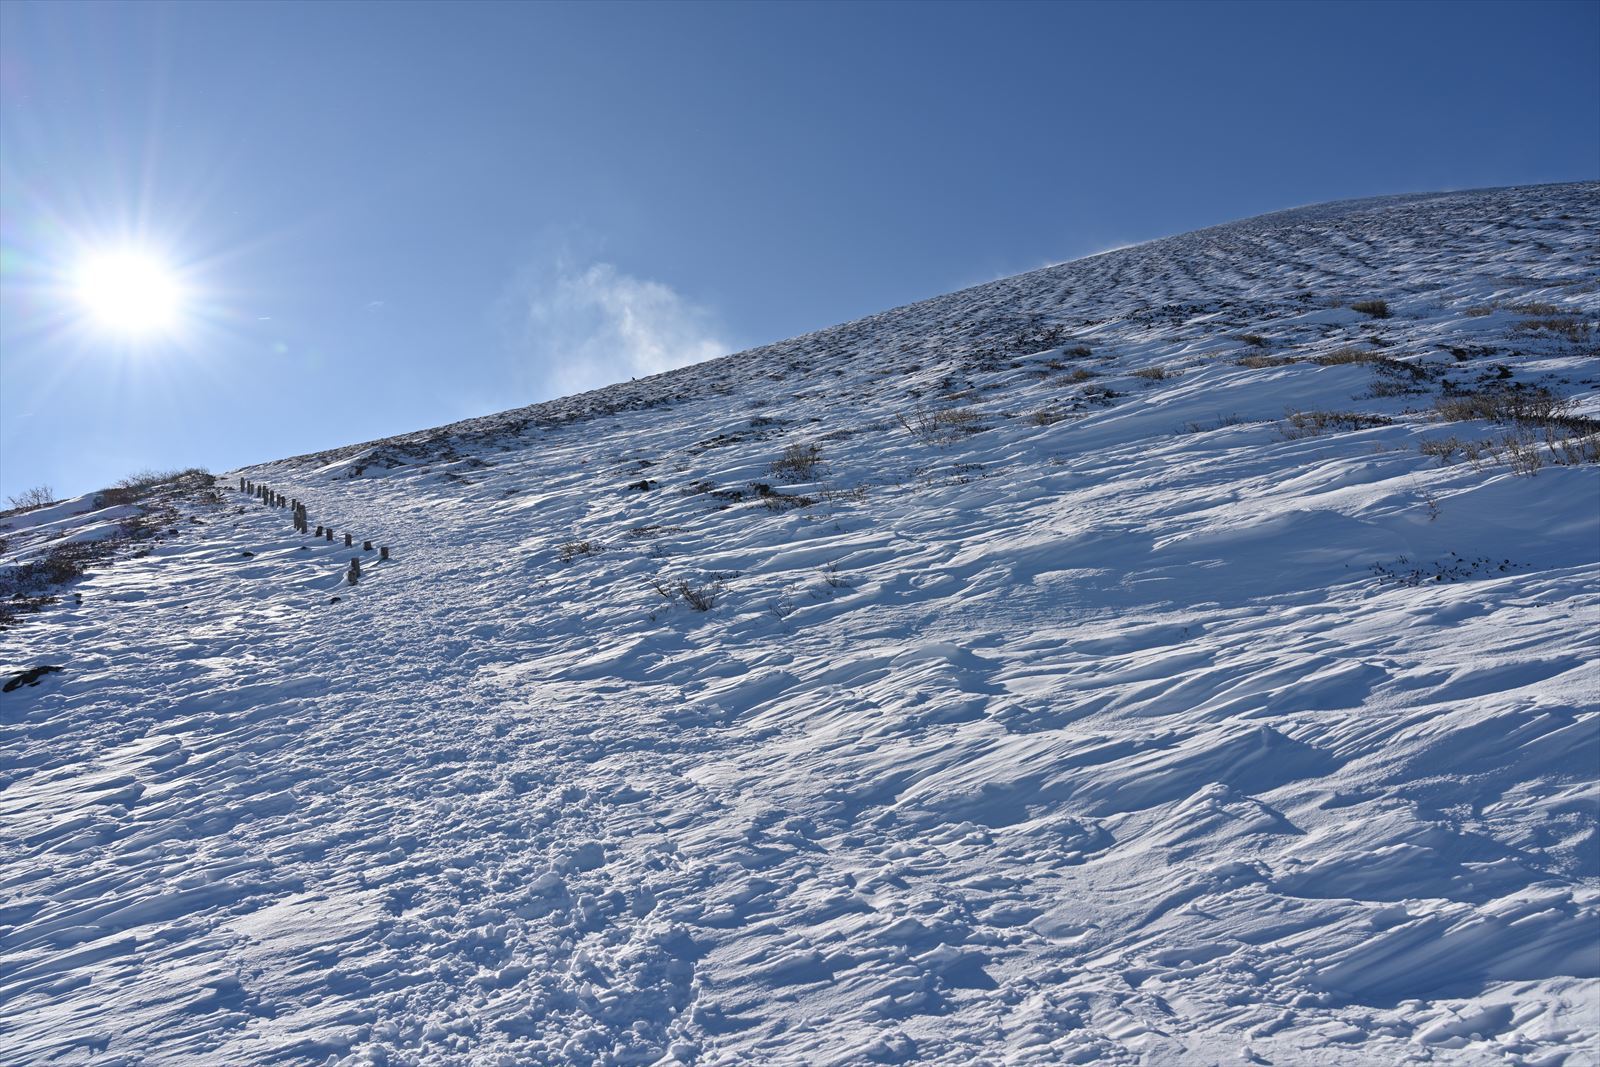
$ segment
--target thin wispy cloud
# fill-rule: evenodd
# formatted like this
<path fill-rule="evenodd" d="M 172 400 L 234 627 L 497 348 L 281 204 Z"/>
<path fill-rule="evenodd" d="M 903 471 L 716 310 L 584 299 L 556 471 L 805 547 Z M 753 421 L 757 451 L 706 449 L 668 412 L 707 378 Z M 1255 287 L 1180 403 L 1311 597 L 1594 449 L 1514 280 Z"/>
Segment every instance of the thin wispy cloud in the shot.
<path fill-rule="evenodd" d="M 579 266 L 563 257 L 550 267 L 525 271 L 515 282 L 507 305 L 513 317 L 511 343 L 532 386 L 547 395 L 566 395 L 707 360 L 730 351 L 714 315 L 664 283 L 631 275 L 604 261 Z"/>

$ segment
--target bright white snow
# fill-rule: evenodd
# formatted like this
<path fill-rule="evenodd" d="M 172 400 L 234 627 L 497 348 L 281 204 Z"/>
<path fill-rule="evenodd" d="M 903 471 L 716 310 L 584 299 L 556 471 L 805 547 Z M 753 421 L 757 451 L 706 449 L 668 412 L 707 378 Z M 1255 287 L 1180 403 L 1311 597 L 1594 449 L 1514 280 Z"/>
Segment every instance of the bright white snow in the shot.
<path fill-rule="evenodd" d="M 0 677 L 43 663 L 66 669 L 0 697 L 0 1059 L 7 1063 L 668 1064 L 1584 1064 L 1600 1062 L 1600 470 L 1590 463 L 1519 474 L 1503 460 L 1440 462 L 1420 442 L 1505 434 L 1504 425 L 1438 422 L 1428 411 L 1440 390 L 1538 382 L 1600 416 L 1600 188 L 1593 184 L 1365 201 L 1283 213 L 1064 264 L 663 376 L 426 433 L 237 471 L 306 502 L 311 519 L 394 548 L 347 586 L 348 548 L 293 533 L 288 514 L 232 491 L 146 555 L 99 566 L 58 603 L 0 636 Z M 1393 422 L 1295 437 L 1287 411 L 1381 414 Z M 1403 367 L 1313 361 L 1348 345 L 1375 348 Z M 71 536 L 71 507 L 44 517 Z M 1381 297 L 1391 318 L 1351 310 Z"/>

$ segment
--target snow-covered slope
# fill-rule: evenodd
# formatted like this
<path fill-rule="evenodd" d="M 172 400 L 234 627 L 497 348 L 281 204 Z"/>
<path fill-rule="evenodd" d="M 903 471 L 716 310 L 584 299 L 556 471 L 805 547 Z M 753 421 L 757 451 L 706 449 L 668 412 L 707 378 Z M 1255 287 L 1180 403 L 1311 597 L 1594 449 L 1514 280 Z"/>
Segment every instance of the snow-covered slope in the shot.
<path fill-rule="evenodd" d="M 65 598 L 0 637 L 6 675 L 45 663 L 65 669 L 0 696 L 0 1060 L 8 1064 L 1600 1063 L 1600 185 L 1570 185 L 1354 202 L 1273 215 L 1068 263 L 660 377 L 416 435 L 234 472 L 222 503 L 142 556 L 96 569 Z M 237 492 L 240 474 L 303 501 L 341 540 L 296 534 L 287 513 Z"/>

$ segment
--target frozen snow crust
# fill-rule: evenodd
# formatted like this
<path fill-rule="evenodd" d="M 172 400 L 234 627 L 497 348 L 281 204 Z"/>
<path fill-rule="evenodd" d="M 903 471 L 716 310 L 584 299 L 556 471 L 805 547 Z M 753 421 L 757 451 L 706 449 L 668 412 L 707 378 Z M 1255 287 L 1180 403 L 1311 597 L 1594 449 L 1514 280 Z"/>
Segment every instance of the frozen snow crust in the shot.
<path fill-rule="evenodd" d="M 1485 420 L 1440 421 L 1438 397 L 1542 387 L 1572 401 L 1557 429 L 1578 439 L 1600 411 L 1600 185 L 1571 185 L 1372 200 L 1287 212 L 1090 257 L 661 376 L 418 434 L 250 468 L 220 479 L 222 502 L 0 636 L 0 674 L 64 667 L 0 696 L 0 1061 L 9 1064 L 1406 1064 L 1600 1063 L 1600 468 L 1548 462 L 1520 471 L 1513 450 L 1423 452 L 1453 435 L 1470 445 L 1514 428 Z M 350 550 L 290 530 L 289 515 L 229 489 L 241 473 L 306 502 L 313 522 L 393 546 L 344 584 Z"/>

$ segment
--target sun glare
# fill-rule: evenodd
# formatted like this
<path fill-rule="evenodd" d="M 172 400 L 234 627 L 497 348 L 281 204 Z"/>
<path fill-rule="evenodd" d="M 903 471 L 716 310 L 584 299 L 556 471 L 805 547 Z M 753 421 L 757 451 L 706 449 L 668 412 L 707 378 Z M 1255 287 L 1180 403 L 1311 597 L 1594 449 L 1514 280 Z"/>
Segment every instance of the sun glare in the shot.
<path fill-rule="evenodd" d="M 183 292 L 173 271 L 157 257 L 133 249 L 99 254 L 86 259 L 76 274 L 75 287 L 77 299 L 97 325 L 104 329 L 130 337 L 170 331 L 177 325 L 183 303 Z"/>

